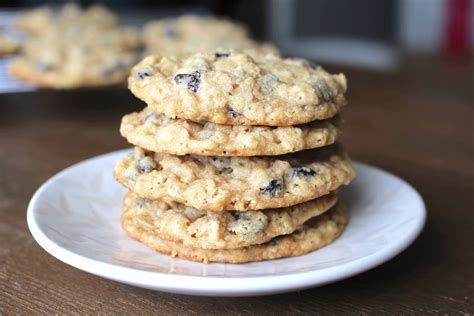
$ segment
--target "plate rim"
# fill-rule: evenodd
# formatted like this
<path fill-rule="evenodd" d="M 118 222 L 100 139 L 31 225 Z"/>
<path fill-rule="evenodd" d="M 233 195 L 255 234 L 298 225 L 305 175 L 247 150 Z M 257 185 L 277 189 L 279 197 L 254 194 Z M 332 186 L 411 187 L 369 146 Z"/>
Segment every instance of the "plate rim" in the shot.
<path fill-rule="evenodd" d="M 27 212 L 27 225 L 35 241 L 48 253 L 57 259 L 71 266 L 98 276 L 124 283 L 145 288 L 180 294 L 214 296 L 250 296 L 283 293 L 323 285 L 345 279 L 370 270 L 390 260 L 408 248 L 423 230 L 427 216 L 425 203 L 416 189 L 403 179 L 378 167 L 353 160 L 356 169 L 363 168 L 372 169 L 385 175 L 393 177 L 409 188 L 414 195 L 419 216 L 417 216 L 414 229 L 400 239 L 398 243 L 357 259 L 331 267 L 308 271 L 275 275 L 226 277 L 227 276 L 199 276 L 153 271 L 148 271 L 108 263 L 83 256 L 61 246 L 49 238 L 41 229 L 36 221 L 34 211 L 38 199 L 51 183 L 70 170 L 93 161 L 104 159 L 110 156 L 128 153 L 131 149 L 123 149 L 89 158 L 74 164 L 58 172 L 43 183 L 34 193 L 28 205 Z"/>

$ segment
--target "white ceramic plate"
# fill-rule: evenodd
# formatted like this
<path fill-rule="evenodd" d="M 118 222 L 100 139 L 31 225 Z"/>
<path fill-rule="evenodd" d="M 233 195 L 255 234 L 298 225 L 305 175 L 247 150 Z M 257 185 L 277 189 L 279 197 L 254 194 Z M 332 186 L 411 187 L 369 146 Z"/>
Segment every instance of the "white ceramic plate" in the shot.
<path fill-rule="evenodd" d="M 318 286 L 344 279 L 368 270 L 390 259 L 408 247 L 419 234 L 424 224 L 426 215 L 424 204 L 418 193 L 406 182 L 382 170 L 357 162 L 358 177 L 349 187 L 343 190 L 341 198 L 348 206 L 350 218 L 349 225 L 341 237 L 328 246 L 305 256 L 245 264 L 205 264 L 176 259 L 157 253 L 127 236 L 121 228 L 119 222 L 122 198 L 125 191 L 113 178 L 112 172 L 115 161 L 127 154 L 128 149 L 103 155 L 84 161 L 64 170 L 44 183 L 33 196 L 28 208 L 28 226 L 36 241 L 48 252 L 63 262 L 90 273 L 120 282 L 145 288 L 175 293 L 212 296 L 248 296 L 280 293 Z"/>

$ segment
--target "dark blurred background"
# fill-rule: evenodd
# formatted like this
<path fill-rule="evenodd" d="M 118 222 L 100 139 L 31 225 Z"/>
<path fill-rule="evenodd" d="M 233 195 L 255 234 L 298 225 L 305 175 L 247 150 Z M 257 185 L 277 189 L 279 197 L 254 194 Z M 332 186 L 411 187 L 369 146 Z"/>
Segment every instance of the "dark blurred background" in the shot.
<path fill-rule="evenodd" d="M 474 6 L 471 0 L 360 0 L 356 1 L 348 0 L 263 0 L 259 1 L 247 0 L 220 1 L 216 0 L 169 0 L 153 1 L 111 0 L 109 1 L 74 1 L 85 6 L 95 3 L 104 4 L 118 13 L 126 24 L 142 24 L 149 20 L 184 13 L 210 14 L 224 16 L 240 21 L 248 25 L 255 38 L 274 42 L 285 54 L 302 56 L 335 64 L 343 64 L 374 69 L 392 69 L 398 67 L 407 55 L 425 55 L 465 65 L 469 63 L 474 43 Z M 1 1 L 3 9 L 22 9 L 47 4 L 59 7 L 64 1 L 14 0 Z"/>

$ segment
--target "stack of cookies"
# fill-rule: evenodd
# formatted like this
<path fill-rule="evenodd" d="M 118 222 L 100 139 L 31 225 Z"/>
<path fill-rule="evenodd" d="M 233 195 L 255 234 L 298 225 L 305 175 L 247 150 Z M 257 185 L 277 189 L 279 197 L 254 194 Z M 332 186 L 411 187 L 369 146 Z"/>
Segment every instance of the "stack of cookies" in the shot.
<path fill-rule="evenodd" d="M 336 239 L 342 232 L 347 222 L 346 214 L 337 201 L 337 189 L 342 185 L 346 185 L 356 176 L 350 160 L 336 141 L 340 134 L 338 111 L 345 103 L 346 80 L 343 74 L 333 75 L 300 59 L 286 59 L 270 54 L 255 53 L 251 54 L 233 51 L 174 56 L 149 56 L 132 69 L 129 79 L 129 87 L 133 94 L 147 103 L 148 107 L 140 112 L 127 115 L 122 119 L 121 133 L 135 148 L 131 154 L 117 163 L 114 173 L 117 180 L 129 190 L 125 197 L 122 225 L 129 235 L 160 252 L 196 261 L 241 263 L 302 255 L 326 245 Z"/>

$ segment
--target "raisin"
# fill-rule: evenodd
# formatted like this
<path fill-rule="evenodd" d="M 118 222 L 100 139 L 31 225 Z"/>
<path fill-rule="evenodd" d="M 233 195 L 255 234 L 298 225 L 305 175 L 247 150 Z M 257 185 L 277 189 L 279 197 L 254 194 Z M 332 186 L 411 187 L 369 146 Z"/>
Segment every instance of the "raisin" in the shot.
<path fill-rule="evenodd" d="M 144 173 L 148 173 L 152 171 L 153 169 L 150 165 L 146 165 L 140 164 L 139 167 L 139 169 L 142 174 Z"/>
<path fill-rule="evenodd" d="M 229 174 L 233 172 L 233 168 L 229 167 L 224 167 L 220 170 L 220 174 Z"/>
<path fill-rule="evenodd" d="M 138 70 L 137 75 L 140 79 L 145 79 L 143 78 L 147 77 L 153 76 L 153 73 L 150 71 L 139 71 Z"/>
<path fill-rule="evenodd" d="M 330 88 L 324 81 L 320 80 L 319 79 L 316 83 L 316 85 L 321 94 L 324 101 L 327 102 L 331 101 L 331 100 L 333 96 L 332 90 Z"/>
<path fill-rule="evenodd" d="M 311 177 L 316 175 L 316 173 L 314 170 L 307 167 L 294 167 L 292 173 L 292 177 L 297 177 L 301 176 L 306 177 Z"/>
<path fill-rule="evenodd" d="M 233 172 L 233 168 L 229 166 L 230 162 L 230 158 L 220 157 L 212 157 L 211 159 L 211 163 L 217 168 L 220 174 L 229 174 Z"/>
<path fill-rule="evenodd" d="M 262 188 L 260 188 L 260 194 L 263 195 L 269 195 L 273 197 L 276 197 L 282 191 L 283 187 L 282 183 L 279 181 L 274 179 L 270 181 L 270 182 L 268 185 Z"/>
<path fill-rule="evenodd" d="M 232 116 L 230 117 L 235 118 L 241 114 L 237 112 L 231 108 L 228 108 L 227 111 L 229 116 Z"/>
<path fill-rule="evenodd" d="M 268 242 L 268 245 L 273 246 L 279 243 L 279 242 L 282 238 L 282 236 L 278 236 L 276 237 L 275 237 Z"/>
<path fill-rule="evenodd" d="M 227 227 L 228 231 L 234 234 L 240 235 L 253 234 L 258 234 L 263 232 L 268 225 L 268 217 L 261 212 L 243 212 L 235 211 L 231 213 L 231 214 L 235 221 L 229 223 Z"/>
<path fill-rule="evenodd" d="M 152 200 L 145 198 L 137 197 L 135 200 L 135 204 L 139 206 L 144 206 L 152 204 L 153 202 Z"/>
<path fill-rule="evenodd" d="M 142 173 L 142 174 L 151 172 L 155 167 L 156 165 L 152 158 L 148 157 L 143 157 L 145 158 L 140 159 L 137 164 L 139 172 Z"/>
<path fill-rule="evenodd" d="M 231 211 L 230 213 L 235 220 L 239 220 L 242 219 L 244 214 L 242 213 L 244 212 L 236 211 Z"/>
<path fill-rule="evenodd" d="M 222 164 L 224 164 L 229 163 L 229 159 L 227 159 L 224 157 L 212 157 L 211 160 L 217 164 L 215 165 L 222 166 Z"/>
<path fill-rule="evenodd" d="M 198 88 L 199 88 L 201 75 L 198 71 L 194 71 L 193 73 L 189 74 L 179 74 L 174 77 L 176 84 L 185 84 L 187 88 L 193 92 L 197 92 Z"/>
<path fill-rule="evenodd" d="M 227 53 L 222 53 L 216 52 L 214 55 L 216 60 L 217 59 L 224 57 L 228 57 L 231 55 Z"/>

